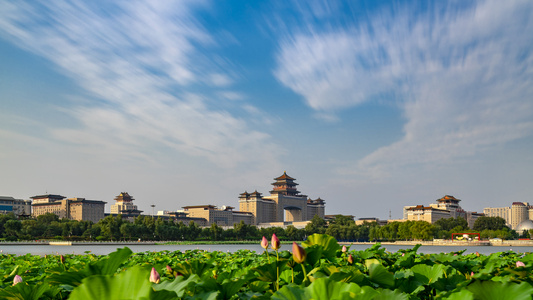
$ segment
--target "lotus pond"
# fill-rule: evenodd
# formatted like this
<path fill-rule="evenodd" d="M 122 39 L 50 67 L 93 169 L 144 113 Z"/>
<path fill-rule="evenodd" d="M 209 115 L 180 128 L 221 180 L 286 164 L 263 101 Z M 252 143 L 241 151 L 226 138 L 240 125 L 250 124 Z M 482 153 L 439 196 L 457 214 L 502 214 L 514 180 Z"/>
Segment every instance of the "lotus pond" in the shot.
<path fill-rule="evenodd" d="M 91 254 L 81 255 L 48 255 L 43 257 L 29 254 L 21 256 L 0 254 L 0 299 L 188 299 L 531 299 L 533 294 L 533 254 L 508 251 L 485 255 L 475 253 L 466 255 L 463 251 L 449 253 L 429 254 L 418 253 L 418 247 L 391 253 L 377 244 L 367 250 L 357 251 L 342 247 L 331 236 L 315 234 L 300 245 L 294 244 L 280 246 L 274 236 L 270 242 L 264 238 L 261 244 L 267 249 L 264 253 L 242 250 L 232 253 L 204 250 L 148 252 L 134 254 L 129 248 L 123 248 L 104 256 Z"/>

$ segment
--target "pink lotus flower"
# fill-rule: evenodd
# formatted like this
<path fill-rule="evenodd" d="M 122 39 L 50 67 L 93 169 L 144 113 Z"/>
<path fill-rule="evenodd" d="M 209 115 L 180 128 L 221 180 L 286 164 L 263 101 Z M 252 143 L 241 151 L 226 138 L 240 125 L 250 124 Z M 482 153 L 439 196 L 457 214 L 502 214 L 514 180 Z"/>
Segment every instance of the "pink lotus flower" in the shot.
<path fill-rule="evenodd" d="M 474 272 L 471 272 L 470 276 L 472 276 L 470 277 L 474 276 Z"/>
<path fill-rule="evenodd" d="M 354 262 L 353 256 L 350 254 L 347 259 L 347 260 L 349 264 L 353 264 Z"/>
<path fill-rule="evenodd" d="M 293 251 L 293 258 L 296 263 L 303 263 L 306 259 L 306 251 L 301 246 L 294 242 L 293 243 L 292 249 Z"/>
<path fill-rule="evenodd" d="M 347 251 L 347 249 L 345 245 L 343 245 L 342 249 L 342 253 L 346 253 Z"/>
<path fill-rule="evenodd" d="M 525 264 L 523 262 L 519 261 L 516 262 L 516 267 L 525 267 Z"/>
<path fill-rule="evenodd" d="M 150 282 L 156 283 L 156 284 L 160 282 L 160 276 L 158 272 L 156 271 L 154 267 L 153 267 L 150 274 L 150 279 L 149 277 Z"/>
<path fill-rule="evenodd" d="M 17 275 L 16 274 L 13 280 L 13 286 L 21 282 L 23 282 L 23 280 L 21 276 Z"/>
<path fill-rule="evenodd" d="M 261 243 L 261 247 L 265 249 L 265 251 L 268 247 L 269 243 L 267 239 L 265 239 L 267 238 L 263 236 Z"/>
<path fill-rule="evenodd" d="M 271 247 L 273 250 L 277 250 L 280 249 L 280 241 L 275 234 L 273 234 L 271 240 Z"/>

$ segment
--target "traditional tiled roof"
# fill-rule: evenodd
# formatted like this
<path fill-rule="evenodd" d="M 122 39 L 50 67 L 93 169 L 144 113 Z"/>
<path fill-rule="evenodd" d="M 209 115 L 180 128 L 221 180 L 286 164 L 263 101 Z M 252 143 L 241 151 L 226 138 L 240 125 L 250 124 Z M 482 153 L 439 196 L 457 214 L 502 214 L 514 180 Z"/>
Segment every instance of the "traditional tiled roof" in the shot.
<path fill-rule="evenodd" d="M 283 175 L 280 176 L 276 178 L 273 179 L 276 180 L 295 180 L 295 178 L 293 178 L 287 175 L 285 170 L 283 174 Z"/>
<path fill-rule="evenodd" d="M 256 189 L 254 192 L 250 194 L 250 196 L 254 196 L 259 197 L 263 194 L 261 193 L 259 193 Z"/>
<path fill-rule="evenodd" d="M 49 199 L 63 199 L 67 197 L 65 197 L 60 195 L 50 194 L 46 194 L 44 195 L 40 195 L 29 197 L 32 199 L 51 198 Z"/>
<path fill-rule="evenodd" d="M 445 195 L 445 196 L 437 200 L 437 202 L 452 201 L 456 201 L 458 202 L 462 200 L 456 198 L 453 196 L 449 195 Z"/>

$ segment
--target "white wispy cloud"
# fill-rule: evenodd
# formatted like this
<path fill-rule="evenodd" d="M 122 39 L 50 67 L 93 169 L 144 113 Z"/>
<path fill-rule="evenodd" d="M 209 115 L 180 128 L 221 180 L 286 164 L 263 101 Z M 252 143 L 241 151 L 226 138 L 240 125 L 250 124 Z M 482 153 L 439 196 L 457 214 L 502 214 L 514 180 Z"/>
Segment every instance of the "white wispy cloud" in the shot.
<path fill-rule="evenodd" d="M 384 177 L 398 167 L 416 164 L 447 164 L 460 157 L 471 156 L 484 150 L 533 134 L 533 104 L 530 99 L 533 92 L 533 26 L 533 3 L 526 1 L 479 1 L 470 6 L 451 4 L 447 7 L 437 3 L 432 11 L 415 12 L 412 7 L 405 7 L 392 13 L 386 12 L 370 16 L 370 22 L 346 27 L 321 25 L 320 31 L 307 23 L 297 34 L 285 36 L 281 41 L 276 76 L 282 83 L 303 96 L 307 104 L 320 114 L 333 115 L 339 110 L 356 106 L 368 101 L 393 101 L 402 108 L 406 120 L 403 139 L 377 150 L 350 167 L 351 171 L 366 176 Z"/>
<path fill-rule="evenodd" d="M 232 72 L 224 70 L 210 58 L 209 47 L 216 45 L 216 41 L 194 17 L 194 11 L 208 6 L 207 1 L 143 1 L 108 3 L 95 3 L 83 1 L 58 2 L 54 1 L 40 3 L 17 1 L 3 2 L 0 6 L 0 34 L 19 45 L 55 63 L 61 71 L 75 80 L 95 100 L 91 103 L 61 108 L 67 113 L 77 118 L 80 123 L 52 129 L 52 136 L 59 140 L 79 145 L 87 152 L 135 158 L 152 159 L 160 147 L 170 148 L 189 155 L 204 157 L 223 167 L 231 167 L 243 162 L 260 161 L 266 164 L 274 164 L 280 148 L 272 142 L 270 135 L 252 129 L 247 121 L 236 117 L 225 111 L 216 110 L 206 105 L 207 94 L 198 93 L 192 86 L 201 84 L 209 91 L 224 93 L 228 98 L 239 98 L 240 93 L 229 88 L 233 82 Z"/>

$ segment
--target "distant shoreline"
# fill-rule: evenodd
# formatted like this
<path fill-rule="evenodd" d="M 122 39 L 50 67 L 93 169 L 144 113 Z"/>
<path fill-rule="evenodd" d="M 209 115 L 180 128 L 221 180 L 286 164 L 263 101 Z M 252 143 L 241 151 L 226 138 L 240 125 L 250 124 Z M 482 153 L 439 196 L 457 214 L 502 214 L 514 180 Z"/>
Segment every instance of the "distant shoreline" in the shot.
<path fill-rule="evenodd" d="M 88 241 L 25 241 L 9 242 L 1 241 L 0 245 L 42 245 L 65 246 L 90 245 L 95 246 L 120 245 L 124 246 L 133 245 L 225 245 L 223 244 L 234 245 L 239 244 L 248 245 L 259 244 L 259 241 L 184 241 L 180 242 L 176 241 L 109 241 L 102 242 Z M 475 241 L 466 242 L 462 241 L 456 241 L 447 240 L 443 241 L 406 241 L 386 242 L 339 242 L 340 245 L 373 245 L 377 243 L 381 243 L 383 245 L 414 246 L 418 244 L 425 246 L 501 246 L 524 247 L 533 247 L 533 240 L 514 240 L 492 241 L 483 241 L 479 242 Z M 293 241 L 282 241 L 281 244 L 289 244 Z"/>

